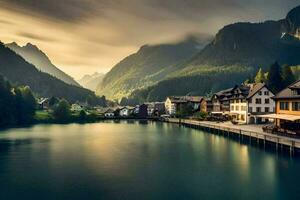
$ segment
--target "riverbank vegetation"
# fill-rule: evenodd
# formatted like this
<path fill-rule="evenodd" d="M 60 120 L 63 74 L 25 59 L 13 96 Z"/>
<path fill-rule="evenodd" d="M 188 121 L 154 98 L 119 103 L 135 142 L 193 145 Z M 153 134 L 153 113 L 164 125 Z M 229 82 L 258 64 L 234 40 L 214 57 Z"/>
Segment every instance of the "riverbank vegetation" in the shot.
<path fill-rule="evenodd" d="M 32 92 L 29 87 L 25 86 L 19 87 L 13 86 L 6 80 L 1 76 L 0 77 L 0 127 L 12 126 L 16 126 L 33 123 L 34 119 L 35 112 L 36 106 L 36 101 Z"/>

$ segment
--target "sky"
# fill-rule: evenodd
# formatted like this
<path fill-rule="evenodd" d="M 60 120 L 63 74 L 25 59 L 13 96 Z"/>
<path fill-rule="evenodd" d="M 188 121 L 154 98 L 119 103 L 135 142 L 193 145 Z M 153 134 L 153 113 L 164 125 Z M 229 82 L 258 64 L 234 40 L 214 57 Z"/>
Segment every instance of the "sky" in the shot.
<path fill-rule="evenodd" d="M 0 0 L 0 41 L 5 43 L 16 42 L 20 45 L 24 45 L 29 42 L 36 45 L 45 52 L 55 65 L 76 79 L 80 79 L 83 75 L 98 72 L 106 72 L 125 57 L 137 51 L 143 45 L 164 43 L 177 41 L 191 34 L 216 34 L 219 29 L 230 23 L 247 21 L 254 22 L 260 22 L 272 19 L 276 20 L 284 18 L 289 10 L 300 4 L 300 0 Z"/>

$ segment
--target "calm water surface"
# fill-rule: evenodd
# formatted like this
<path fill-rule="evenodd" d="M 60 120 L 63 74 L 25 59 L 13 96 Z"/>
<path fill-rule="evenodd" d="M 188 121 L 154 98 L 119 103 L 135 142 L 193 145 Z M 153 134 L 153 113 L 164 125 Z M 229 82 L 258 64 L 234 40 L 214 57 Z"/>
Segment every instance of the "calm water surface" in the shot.
<path fill-rule="evenodd" d="M 300 199 L 300 160 L 270 152 L 266 152 L 261 148 L 245 145 L 232 140 L 200 131 L 168 124 L 155 123 L 141 124 L 137 122 L 123 122 L 119 123 L 107 122 L 103 123 L 82 125 L 40 125 L 29 128 L 13 129 L 0 132 L 0 199 L 6 200 L 25 199 L 56 199 L 113 199 L 138 200 L 197 199 Z"/>

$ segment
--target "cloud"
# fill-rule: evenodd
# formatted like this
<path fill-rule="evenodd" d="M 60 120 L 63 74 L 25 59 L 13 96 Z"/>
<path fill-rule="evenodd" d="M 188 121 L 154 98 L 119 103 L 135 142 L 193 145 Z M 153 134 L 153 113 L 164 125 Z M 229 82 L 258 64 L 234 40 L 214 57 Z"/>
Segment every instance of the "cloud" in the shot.
<path fill-rule="evenodd" d="M 32 33 L 24 32 L 20 31 L 22 32 L 18 32 L 17 35 L 25 38 L 31 40 L 35 40 L 47 42 L 52 42 L 56 41 L 55 39 L 48 37 L 40 36 Z"/>
<path fill-rule="evenodd" d="M 214 34 L 226 24 L 241 21 L 250 21 L 254 22 L 267 20 L 284 18 L 288 11 L 299 3 L 293 0 L 178 0 L 0 0 L 0 40 L 7 42 L 15 41 L 21 43 L 30 42 L 40 47 L 50 58 L 54 63 L 70 74 L 77 77 L 83 75 L 82 73 L 92 73 L 96 71 L 105 72 L 126 56 L 136 51 L 141 45 L 148 44 L 162 43 L 177 40 L 191 33 L 203 33 Z"/>

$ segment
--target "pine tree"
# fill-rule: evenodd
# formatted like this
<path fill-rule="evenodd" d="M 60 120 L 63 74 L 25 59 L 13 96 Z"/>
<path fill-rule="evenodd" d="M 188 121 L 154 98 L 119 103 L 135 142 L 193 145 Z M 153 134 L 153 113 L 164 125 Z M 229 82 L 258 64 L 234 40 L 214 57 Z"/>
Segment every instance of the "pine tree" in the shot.
<path fill-rule="evenodd" d="M 280 91 L 280 90 L 284 88 L 284 83 L 282 78 L 282 74 L 280 64 L 279 66 L 278 62 L 275 62 L 270 68 L 268 81 L 267 83 L 269 87 L 272 91 L 276 93 Z"/>
<path fill-rule="evenodd" d="M 284 87 L 286 87 L 290 85 L 291 84 L 296 81 L 296 79 L 292 71 L 290 66 L 286 65 L 283 67 L 282 76 L 284 83 Z"/>
<path fill-rule="evenodd" d="M 256 76 L 255 77 L 255 83 L 263 83 L 267 80 L 265 78 L 265 74 L 261 68 L 260 68 Z"/>

